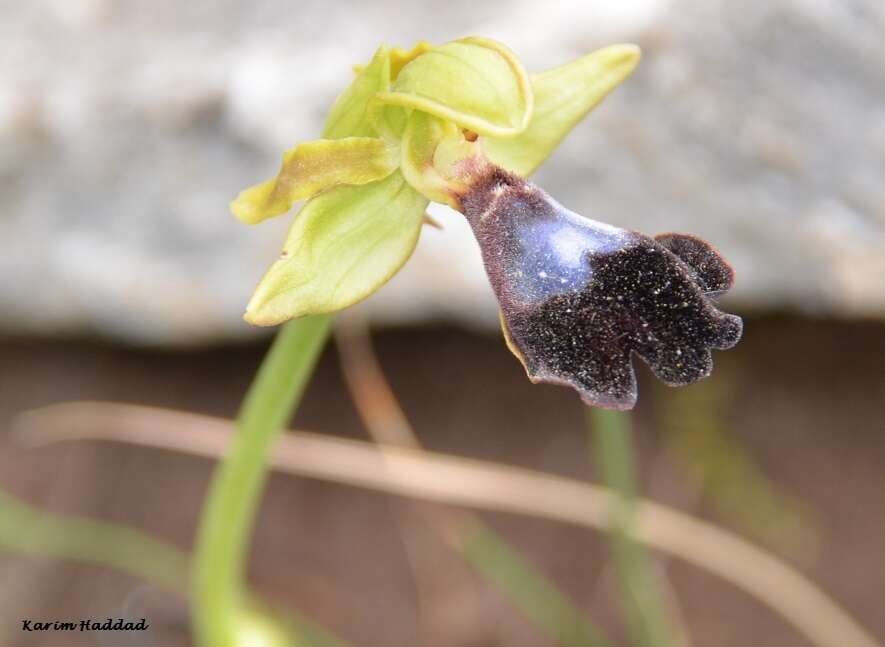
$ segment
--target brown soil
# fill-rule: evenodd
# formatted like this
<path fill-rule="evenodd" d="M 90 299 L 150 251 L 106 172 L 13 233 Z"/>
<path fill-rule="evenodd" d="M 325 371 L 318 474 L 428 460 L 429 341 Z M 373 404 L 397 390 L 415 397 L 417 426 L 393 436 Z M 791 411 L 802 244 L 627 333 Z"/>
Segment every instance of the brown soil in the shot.
<path fill-rule="evenodd" d="M 717 354 L 713 378 L 734 385 L 722 417 L 727 428 L 782 493 L 807 504 L 815 521 L 818 551 L 801 559 L 788 547 L 775 547 L 848 609 L 879 639 L 885 641 L 885 421 L 885 326 L 782 319 L 748 320 L 745 339 L 733 352 Z M 549 644 L 503 599 L 460 565 L 404 500 L 337 485 L 277 475 L 270 482 L 255 538 L 251 574 L 255 588 L 275 601 L 289 604 L 359 646 L 529 646 Z M 12 446 L 5 435 L 11 418 L 24 409 L 64 400 L 95 399 L 147 403 L 232 417 L 262 353 L 262 348 L 220 348 L 195 352 L 150 352 L 79 343 L 7 342 L 0 345 L 0 486 L 51 510 L 81 513 L 129 524 L 188 548 L 211 467 L 206 460 L 96 442 L 25 451 Z M 379 353 L 393 385 L 423 442 L 431 449 L 535 468 L 581 478 L 592 478 L 582 406 L 568 389 L 531 385 L 499 339 L 441 328 L 383 333 L 378 340 Z M 14 647 L 101 645 L 184 645 L 187 618 L 184 604 L 123 575 L 88 566 L 4 556 L 0 557 L 0 644 Z M 622 641 L 614 584 L 601 536 L 569 526 L 503 515 L 485 517 L 570 596 Z M 809 644 L 764 606 L 719 579 L 674 560 L 665 564 L 695 645 L 800 647 Z M 654 387 L 646 370 L 641 374 L 637 421 L 644 494 L 736 528 L 736 521 L 706 500 L 698 501 L 684 464 L 664 450 L 665 436 L 656 422 L 672 391 Z M 296 425 L 357 438 L 365 435 L 341 381 L 334 351 L 325 355 Z M 148 615 L 153 627 L 147 636 L 21 632 L 21 619 L 100 618 L 123 615 Z"/>

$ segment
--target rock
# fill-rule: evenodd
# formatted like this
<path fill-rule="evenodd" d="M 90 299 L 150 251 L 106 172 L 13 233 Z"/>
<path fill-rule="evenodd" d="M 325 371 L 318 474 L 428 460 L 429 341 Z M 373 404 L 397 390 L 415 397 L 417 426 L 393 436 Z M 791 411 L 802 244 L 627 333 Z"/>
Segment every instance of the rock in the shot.
<path fill-rule="evenodd" d="M 578 128 L 534 179 L 565 205 L 595 219 L 653 234 L 671 230 L 697 233 L 717 245 L 738 271 L 730 310 L 795 310 L 845 316 L 885 316 L 885 5 L 876 0 L 850 2 L 685 0 L 510 2 L 488 4 L 453 0 L 442 13 L 428 0 L 406 3 L 300 3 L 284 11 L 274 0 L 233 0 L 228 3 L 48 1 L 17 4 L 0 25 L 6 52 L 0 75 L 0 329 L 13 334 L 94 334 L 147 344 L 192 344 L 257 334 L 239 318 L 248 296 L 281 244 L 286 219 L 250 228 L 236 223 L 225 205 L 240 189 L 274 173 L 283 150 L 318 135 L 325 110 L 350 77 L 349 64 L 366 60 L 380 40 L 407 46 L 422 38 L 437 42 L 476 32 L 506 41 L 533 71 L 549 67 L 613 41 L 635 41 L 644 47 L 644 59 L 635 75 Z M 496 325 L 495 308 L 469 228 L 459 214 L 433 208 L 445 231 L 427 230 L 408 268 L 363 306 L 385 324 L 443 318 L 478 325 Z"/>

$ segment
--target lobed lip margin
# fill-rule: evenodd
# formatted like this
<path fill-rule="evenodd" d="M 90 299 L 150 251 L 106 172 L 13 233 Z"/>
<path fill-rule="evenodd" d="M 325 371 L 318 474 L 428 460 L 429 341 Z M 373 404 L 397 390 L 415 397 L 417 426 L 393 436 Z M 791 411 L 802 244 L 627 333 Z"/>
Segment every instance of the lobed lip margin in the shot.
<path fill-rule="evenodd" d="M 501 318 L 506 344 L 522 363 L 531 381 L 569 386 L 578 391 L 583 401 L 590 405 L 621 410 L 633 408 L 638 395 L 632 356 L 640 357 L 662 381 L 671 386 L 687 385 L 708 376 L 712 370 L 711 349 L 723 350 L 735 346 L 742 334 L 742 319 L 719 310 L 713 300 L 732 286 L 735 272 L 713 247 L 696 236 L 668 233 L 654 238 L 589 220 L 581 221 L 538 187 L 506 171 L 494 167 L 475 180 L 460 202 L 481 248 L 487 274 L 501 306 Z M 557 221 L 580 237 L 588 230 L 615 237 L 617 244 L 603 252 L 589 248 L 584 253 L 588 279 L 576 288 L 527 300 L 520 292 L 506 264 L 525 262 L 528 243 L 519 237 L 540 220 Z"/>

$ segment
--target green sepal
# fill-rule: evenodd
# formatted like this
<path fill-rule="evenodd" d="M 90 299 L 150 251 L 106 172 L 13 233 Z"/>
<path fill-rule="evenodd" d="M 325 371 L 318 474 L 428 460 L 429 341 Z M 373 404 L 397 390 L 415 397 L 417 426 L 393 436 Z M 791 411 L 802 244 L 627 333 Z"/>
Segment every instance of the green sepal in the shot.
<path fill-rule="evenodd" d="M 641 52 L 637 46 L 624 44 L 611 46 L 595 51 L 572 62 L 533 76 L 531 80 L 534 97 L 534 111 L 527 128 L 516 137 L 506 138 L 492 136 L 481 138 L 483 148 L 490 161 L 524 177 L 530 175 L 553 151 L 570 130 L 629 75 L 639 62 Z"/>
<path fill-rule="evenodd" d="M 245 320 L 256 325 L 274 325 L 295 317 L 332 312 L 345 308 L 369 296 L 391 278 L 409 258 L 416 246 L 428 200 L 406 183 L 401 173 L 395 172 L 386 178 L 363 186 L 337 186 L 308 201 L 294 220 L 281 256 L 271 267 L 258 286 L 247 307 Z"/>
<path fill-rule="evenodd" d="M 384 140 L 366 137 L 349 137 L 340 139 L 323 139 L 301 144 L 284 154 L 281 170 L 276 177 L 242 191 L 230 205 L 232 213 L 244 223 L 255 224 L 268 218 L 286 213 L 295 202 L 307 199 L 336 185 L 362 185 L 384 178 L 396 170 L 399 162 L 397 150 L 387 145 Z"/>
<path fill-rule="evenodd" d="M 516 136 L 526 128 L 532 116 L 533 96 L 530 80 L 515 55 L 503 45 L 489 39 L 467 38 L 429 49 L 403 66 L 396 79 L 391 92 L 380 92 L 376 98 L 385 104 L 423 111 L 483 135 L 502 137 Z"/>

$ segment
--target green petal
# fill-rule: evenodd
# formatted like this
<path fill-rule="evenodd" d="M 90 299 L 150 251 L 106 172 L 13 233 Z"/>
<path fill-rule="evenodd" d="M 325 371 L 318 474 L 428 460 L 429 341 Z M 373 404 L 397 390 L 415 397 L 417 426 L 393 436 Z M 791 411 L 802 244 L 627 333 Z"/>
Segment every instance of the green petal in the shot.
<path fill-rule="evenodd" d="M 376 100 L 370 103 L 369 110 L 369 119 L 375 131 L 382 138 L 391 146 L 398 146 L 403 134 L 404 129 L 409 116 L 405 109 L 398 106 L 389 105 Z"/>
<path fill-rule="evenodd" d="M 481 139 L 486 154 L 492 162 L 524 177 L 530 175 L 552 152 L 573 127 L 632 72 L 640 58 L 640 49 L 634 45 L 614 45 L 591 53 L 570 63 L 533 76 L 534 108 L 532 119 L 525 131 L 513 138 L 490 137 Z"/>
<path fill-rule="evenodd" d="M 368 106 L 375 94 L 389 90 L 391 79 L 390 51 L 384 46 L 380 46 L 369 65 L 362 69 L 344 92 L 337 98 L 326 119 L 323 136 L 332 139 L 354 136 L 376 136 L 368 114 Z"/>
<path fill-rule="evenodd" d="M 523 131 L 531 119 L 533 100 L 530 80 L 519 62 L 510 50 L 501 44 L 487 39 L 467 38 L 430 49 L 407 63 L 398 74 L 392 92 L 381 92 L 377 99 L 389 105 L 418 109 L 481 134 L 500 137 L 514 136 Z"/>
<path fill-rule="evenodd" d="M 360 187 L 340 186 L 323 193 L 307 202 L 294 221 L 281 257 L 271 267 L 257 288 L 247 308 L 245 320 L 257 325 L 274 325 L 295 317 L 337 311 L 364 299 L 379 288 L 397 272 L 413 252 L 418 239 L 428 201 L 407 184 L 400 173 L 396 171 L 385 179 Z"/>
<path fill-rule="evenodd" d="M 418 56 L 434 47 L 426 41 L 419 41 L 412 49 L 408 50 L 396 47 L 389 50 L 390 66 L 390 76 L 391 80 L 395 80 L 403 66 Z M 357 76 L 368 66 L 360 64 L 356 64 L 352 66 L 352 70 Z"/>
<path fill-rule="evenodd" d="M 431 44 L 425 41 L 419 41 L 412 49 L 408 50 L 396 47 L 391 49 L 389 53 L 390 57 L 390 71 L 391 79 L 395 81 L 404 66 L 419 56 L 434 48 Z"/>
<path fill-rule="evenodd" d="M 398 151 L 387 146 L 383 140 L 365 137 L 349 137 L 341 139 L 327 139 L 304 143 L 285 153 L 281 170 L 275 178 L 242 191 L 231 204 L 231 210 L 238 219 L 248 224 L 254 224 L 289 211 L 294 202 L 306 199 L 333 186 L 341 184 L 361 185 L 385 178 L 398 167 Z"/>

